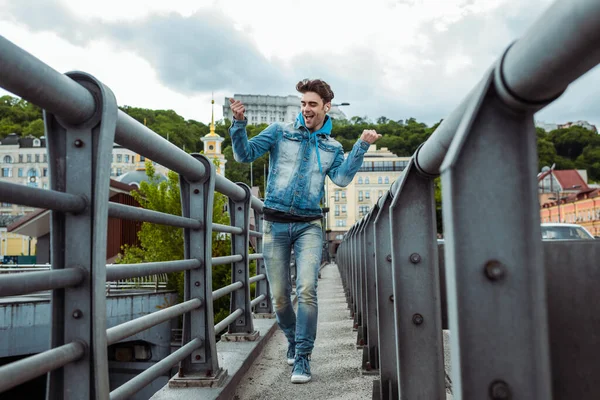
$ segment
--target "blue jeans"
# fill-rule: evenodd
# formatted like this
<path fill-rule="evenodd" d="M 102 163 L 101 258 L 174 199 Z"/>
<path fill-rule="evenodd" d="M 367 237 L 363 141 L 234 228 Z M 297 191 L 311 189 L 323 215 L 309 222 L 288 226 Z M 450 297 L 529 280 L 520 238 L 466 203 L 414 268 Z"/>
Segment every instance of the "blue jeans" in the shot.
<path fill-rule="evenodd" d="M 264 221 L 263 253 L 267 276 L 270 286 L 272 300 L 278 324 L 291 344 L 296 344 L 296 354 L 311 354 L 316 336 L 318 311 L 317 298 L 318 273 L 321 262 L 322 244 L 322 229 L 320 219 L 309 222 L 301 222 L 287 223 Z M 290 260 L 292 247 L 295 255 L 296 273 L 296 293 L 298 301 L 298 313 L 296 317 L 291 301 L 292 285 L 290 274 Z"/>

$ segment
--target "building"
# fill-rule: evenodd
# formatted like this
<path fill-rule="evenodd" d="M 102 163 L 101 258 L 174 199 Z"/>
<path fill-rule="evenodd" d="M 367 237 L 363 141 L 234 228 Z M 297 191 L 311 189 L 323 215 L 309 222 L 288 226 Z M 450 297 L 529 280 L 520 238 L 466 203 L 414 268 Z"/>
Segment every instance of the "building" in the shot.
<path fill-rule="evenodd" d="M 538 175 L 538 187 L 540 206 L 540 219 L 542 223 L 552 222 L 575 223 L 583 226 L 596 236 L 600 236 L 600 189 L 587 184 L 587 172 L 583 170 L 556 170 L 546 167 Z"/>
<path fill-rule="evenodd" d="M 579 121 L 572 122 L 568 122 L 564 124 L 559 124 L 558 127 L 560 129 L 566 129 L 574 126 L 578 126 L 582 127 L 586 129 L 597 133 L 597 129 L 595 125 L 593 125 L 586 121 L 579 120 Z"/>
<path fill-rule="evenodd" d="M 210 128 L 210 132 L 200 139 L 203 143 L 203 154 L 214 162 L 216 161 L 216 170 L 220 175 L 225 176 L 225 166 L 227 161 L 222 151 L 222 143 L 224 138 L 215 133 L 214 112 L 214 98 L 211 102 L 212 106 L 212 112 Z M 230 103 L 226 100 L 228 105 Z"/>
<path fill-rule="evenodd" d="M 340 187 L 334 184 L 330 179 L 326 179 L 325 190 L 325 199 L 324 204 L 330 209 L 326 215 L 326 223 L 327 241 L 331 244 L 330 253 L 334 254 L 343 236 L 350 228 L 354 224 L 369 212 L 378 199 L 388 190 L 393 182 L 400 177 L 401 173 L 408 165 L 410 157 L 399 157 L 392 153 L 386 148 L 377 149 L 375 145 L 371 145 L 366 153 L 361 167 L 350 184 L 346 187 Z"/>
<path fill-rule="evenodd" d="M 31 254 L 36 254 L 38 263 L 50 263 L 50 217 L 51 211 L 47 209 L 35 209 L 35 211 L 14 221 L 7 226 L 6 230 L 8 235 L 12 235 L 30 240 Z M 143 222 L 126 219 L 109 217 L 108 221 L 107 244 L 107 263 L 111 263 L 116 260 L 124 245 L 135 246 L 139 245 L 138 233 Z M 110 179 L 109 201 L 120 204 L 137 207 L 141 206 L 131 194 L 135 187 Z"/>
<path fill-rule="evenodd" d="M 19 218 L 18 216 L 2 215 L 0 218 L 0 264 L 6 263 L 10 263 L 13 258 L 23 256 L 35 256 L 37 240 L 29 236 L 17 234 L 12 232 L 8 232 L 7 227 Z"/>
<path fill-rule="evenodd" d="M 545 166 L 537 177 L 538 181 L 538 191 L 540 204 L 558 200 L 589 189 L 587 182 L 587 170 L 555 170 Z"/>
<path fill-rule="evenodd" d="M 257 125 L 265 123 L 270 124 L 275 122 L 290 123 L 294 122 L 301 109 L 301 98 L 293 95 L 285 96 L 255 95 L 245 94 L 234 94 L 234 99 L 241 101 L 245 106 L 246 112 L 245 114 L 249 124 Z M 333 104 L 328 114 L 334 119 L 346 119 L 346 115 L 339 109 L 338 105 Z M 232 112 L 229 106 L 229 97 L 225 97 L 225 102 L 223 108 L 223 117 L 232 120 L 233 116 Z"/>
<path fill-rule="evenodd" d="M 579 126 L 594 132 L 597 132 L 597 129 L 595 125 L 591 124 L 586 121 L 580 120 L 573 122 L 569 122 L 562 124 L 551 123 L 547 123 L 543 121 L 535 121 L 535 126 L 543 129 L 548 132 L 558 129 L 565 129 L 569 128 L 573 126 Z"/>

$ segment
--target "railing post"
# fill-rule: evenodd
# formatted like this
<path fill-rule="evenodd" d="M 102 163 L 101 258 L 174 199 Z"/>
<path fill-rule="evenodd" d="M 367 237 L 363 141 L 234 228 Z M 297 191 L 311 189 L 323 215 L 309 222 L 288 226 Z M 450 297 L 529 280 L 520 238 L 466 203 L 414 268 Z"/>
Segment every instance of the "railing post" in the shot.
<path fill-rule="evenodd" d="M 357 289 L 358 297 L 357 307 L 358 311 L 357 314 L 359 317 L 357 325 L 358 332 L 357 335 L 357 348 L 364 348 L 366 341 L 366 327 L 367 319 L 366 315 L 365 282 L 365 274 L 363 240 L 363 231 L 365 220 L 364 216 L 358 224 L 354 240 L 355 242 L 355 255 L 357 275 Z"/>
<path fill-rule="evenodd" d="M 250 341 L 257 340 L 260 333 L 254 330 L 250 291 L 249 254 L 249 222 L 251 194 L 251 190 L 246 184 L 237 183 L 246 193 L 245 199 L 239 201 L 229 198 L 229 209 L 231 221 L 231 226 L 242 228 L 243 233 L 232 235 L 232 255 L 242 254 L 242 260 L 237 262 L 232 263 L 232 283 L 238 282 L 242 282 L 243 286 L 231 293 L 230 313 L 233 313 L 240 308 L 244 312 L 236 320 L 229 325 L 227 334 L 222 336 L 222 340 L 235 341 Z"/>
<path fill-rule="evenodd" d="M 79 267 L 85 272 L 84 282 L 80 285 L 62 290 L 53 290 L 51 300 L 51 348 L 74 342 L 83 343 L 86 349 L 84 357 L 48 374 L 47 399 L 109 399 L 109 389 L 106 329 L 106 258 L 110 165 L 116 127 L 118 110 L 113 93 L 99 81 L 87 74 L 76 72 L 67 75 L 92 93 L 97 100 L 96 113 L 88 120 L 76 126 L 67 123 L 58 116 L 45 111 L 44 116 L 48 152 L 51 189 L 81 196 L 86 199 L 88 206 L 85 211 L 75 214 L 51 211 L 51 263 L 53 269 Z"/>
<path fill-rule="evenodd" d="M 272 304 L 272 300 L 270 294 L 270 288 L 268 280 L 266 278 L 256 282 L 256 289 L 255 298 L 264 295 L 264 300 L 260 301 L 255 307 L 254 312 L 255 317 L 263 317 L 274 318 L 274 314 Z M 255 224 L 255 230 L 262 233 L 263 231 L 263 215 L 258 211 L 253 209 Z M 266 271 L 264 258 L 256 259 L 256 275 L 264 274 L 266 277 Z M 263 253 L 263 236 L 261 236 L 256 238 L 256 253 Z"/>
<path fill-rule="evenodd" d="M 215 180 L 216 174 L 215 167 L 209 159 L 199 154 L 191 154 L 204 166 L 206 173 L 202 180 L 194 182 L 188 181 L 183 175 L 179 175 L 182 212 L 182 216 L 198 220 L 202 225 L 202 229 L 184 228 L 184 259 L 197 259 L 202 262 L 201 266 L 195 269 L 184 272 L 184 301 L 198 298 L 203 306 L 183 315 L 182 346 L 197 338 L 203 340 L 203 346 L 194 351 L 190 356 L 180 362 L 179 373 L 168 384 L 172 387 L 185 387 L 189 386 L 200 387 L 211 386 L 221 383 L 227 373 L 219 365 L 216 347 L 216 340 L 214 328 L 214 312 L 212 298 L 212 233 L 213 201 L 215 193 Z"/>
<path fill-rule="evenodd" d="M 392 185 L 393 199 L 390 206 L 390 225 L 394 240 L 391 247 L 393 289 L 397 343 L 399 397 L 404 398 L 445 399 L 445 380 L 438 258 L 438 248 L 436 236 L 436 222 L 433 178 L 421 175 L 415 167 L 413 158 L 398 181 Z"/>
<path fill-rule="evenodd" d="M 366 338 L 363 350 L 363 358 L 362 373 L 369 375 L 379 374 L 378 351 L 377 301 L 377 297 L 375 275 L 375 268 L 374 249 L 376 245 L 373 228 L 374 220 L 377 214 L 372 211 L 366 216 L 361 235 L 363 242 L 363 260 L 365 284 L 364 283 L 365 295 L 365 315 L 363 323 L 364 332 Z"/>
<path fill-rule="evenodd" d="M 503 81 L 498 69 L 487 74 L 475 91 L 441 168 L 444 213 L 446 270 L 452 360 L 453 391 L 458 398 L 488 398 L 491 393 L 501 393 L 504 398 L 552 399 L 545 280 L 536 179 L 538 164 L 533 114 L 535 110 L 513 98 L 510 107 L 499 98 Z M 503 97 L 510 96 L 510 91 L 504 90 Z"/>
<path fill-rule="evenodd" d="M 375 277 L 377 289 L 377 316 L 379 347 L 379 362 L 380 380 L 374 382 L 374 394 L 373 399 L 390 400 L 398 400 L 398 375 L 397 371 L 398 365 L 396 345 L 396 338 L 394 314 L 394 298 L 393 294 L 391 246 L 392 238 L 390 226 L 389 210 L 392 199 L 389 190 L 372 209 L 376 216 L 374 223 L 374 230 L 376 246 L 374 246 L 375 254 Z"/>

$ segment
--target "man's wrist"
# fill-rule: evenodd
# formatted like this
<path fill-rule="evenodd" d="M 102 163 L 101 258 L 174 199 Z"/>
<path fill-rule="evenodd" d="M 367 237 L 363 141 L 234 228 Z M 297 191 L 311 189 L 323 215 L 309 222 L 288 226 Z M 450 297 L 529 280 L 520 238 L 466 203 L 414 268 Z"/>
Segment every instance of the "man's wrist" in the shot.
<path fill-rule="evenodd" d="M 359 138 L 358 142 L 356 143 L 360 146 L 359 147 L 366 151 L 370 146 L 371 144 L 368 142 L 364 140 Z"/>

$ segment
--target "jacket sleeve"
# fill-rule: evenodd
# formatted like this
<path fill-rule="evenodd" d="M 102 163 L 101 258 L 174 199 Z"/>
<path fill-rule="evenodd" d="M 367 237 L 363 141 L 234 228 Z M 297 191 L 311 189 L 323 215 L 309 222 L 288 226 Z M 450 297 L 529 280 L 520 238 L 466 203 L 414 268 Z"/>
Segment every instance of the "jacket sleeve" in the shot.
<path fill-rule="evenodd" d="M 249 140 L 246 133 L 247 120 L 236 120 L 234 119 L 229 129 L 230 136 L 231 136 L 234 159 L 239 162 L 252 162 L 269 151 L 276 142 L 279 129 L 277 124 L 272 124 L 256 136 Z"/>
<path fill-rule="evenodd" d="M 370 145 L 368 142 L 359 139 L 355 144 L 348 156 L 345 159 L 342 147 L 337 153 L 333 163 L 327 174 L 335 184 L 341 187 L 345 187 L 350 183 L 361 166 L 364 158 L 364 156 Z"/>

